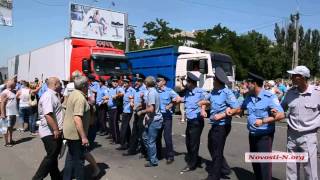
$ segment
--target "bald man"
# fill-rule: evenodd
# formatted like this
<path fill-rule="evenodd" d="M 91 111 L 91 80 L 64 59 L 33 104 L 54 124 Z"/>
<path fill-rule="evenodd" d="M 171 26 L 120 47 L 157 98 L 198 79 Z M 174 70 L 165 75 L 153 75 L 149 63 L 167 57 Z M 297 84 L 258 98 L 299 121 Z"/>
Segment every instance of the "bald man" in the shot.
<path fill-rule="evenodd" d="M 62 139 L 61 135 L 63 122 L 62 106 L 58 94 L 61 90 L 61 84 L 59 79 L 55 77 L 49 77 L 47 83 L 48 89 L 40 98 L 38 107 L 40 120 L 41 122 L 39 126 L 39 134 L 46 150 L 47 154 L 42 161 L 34 177 L 33 176 L 33 180 L 44 179 L 50 172 L 51 179 L 63 179 L 58 168 L 58 157 L 61 147 L 62 143 Z"/>

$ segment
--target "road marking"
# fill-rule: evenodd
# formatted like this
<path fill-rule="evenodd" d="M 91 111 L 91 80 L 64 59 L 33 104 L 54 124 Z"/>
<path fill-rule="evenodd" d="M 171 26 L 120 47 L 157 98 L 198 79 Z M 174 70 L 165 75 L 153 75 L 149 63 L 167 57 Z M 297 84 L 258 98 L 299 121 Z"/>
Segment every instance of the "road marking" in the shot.
<path fill-rule="evenodd" d="M 232 121 L 232 123 L 236 124 L 247 125 L 247 123 L 235 121 Z M 286 128 L 288 127 L 279 126 L 275 126 L 278 128 L 288 129 Z"/>

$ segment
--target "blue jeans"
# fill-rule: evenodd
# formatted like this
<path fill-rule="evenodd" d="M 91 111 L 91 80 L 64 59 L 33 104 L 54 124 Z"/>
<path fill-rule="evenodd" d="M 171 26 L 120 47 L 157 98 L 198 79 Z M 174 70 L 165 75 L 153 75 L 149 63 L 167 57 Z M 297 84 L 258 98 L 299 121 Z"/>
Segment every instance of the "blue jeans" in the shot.
<path fill-rule="evenodd" d="M 36 109 L 31 109 L 30 113 L 29 122 L 29 129 L 31 133 L 35 133 L 37 129 L 36 128 L 36 122 L 38 117 L 37 110 L 38 109 L 34 110 Z"/>
<path fill-rule="evenodd" d="M 158 164 L 157 153 L 156 142 L 157 136 L 159 131 L 162 126 L 162 122 L 160 121 L 152 121 L 149 125 L 145 130 L 142 137 L 145 145 L 147 149 L 148 157 L 149 160 L 152 165 L 156 165 Z"/>

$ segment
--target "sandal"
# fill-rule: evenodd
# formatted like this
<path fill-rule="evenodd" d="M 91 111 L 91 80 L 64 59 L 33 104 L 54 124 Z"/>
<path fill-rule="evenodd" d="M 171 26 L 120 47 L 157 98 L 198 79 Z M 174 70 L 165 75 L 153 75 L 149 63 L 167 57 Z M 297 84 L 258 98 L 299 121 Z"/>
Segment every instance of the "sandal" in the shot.
<path fill-rule="evenodd" d="M 3 146 L 8 147 L 12 147 L 14 145 L 10 144 L 6 144 Z"/>

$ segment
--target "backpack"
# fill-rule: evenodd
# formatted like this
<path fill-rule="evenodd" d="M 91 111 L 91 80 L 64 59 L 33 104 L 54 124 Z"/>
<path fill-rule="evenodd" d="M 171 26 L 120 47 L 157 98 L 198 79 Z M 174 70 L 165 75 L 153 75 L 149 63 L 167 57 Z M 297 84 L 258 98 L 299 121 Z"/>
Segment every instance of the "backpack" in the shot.
<path fill-rule="evenodd" d="M 37 99 L 36 95 L 34 95 L 30 94 L 29 97 L 29 104 L 32 108 L 33 107 L 37 106 L 37 102 L 38 104 Z"/>

